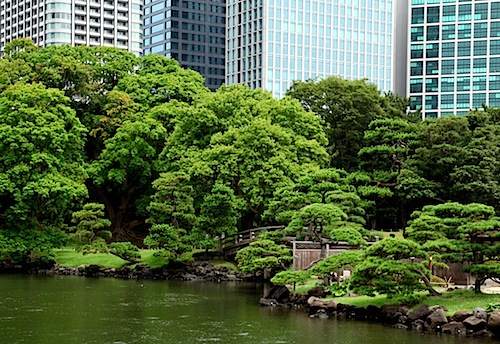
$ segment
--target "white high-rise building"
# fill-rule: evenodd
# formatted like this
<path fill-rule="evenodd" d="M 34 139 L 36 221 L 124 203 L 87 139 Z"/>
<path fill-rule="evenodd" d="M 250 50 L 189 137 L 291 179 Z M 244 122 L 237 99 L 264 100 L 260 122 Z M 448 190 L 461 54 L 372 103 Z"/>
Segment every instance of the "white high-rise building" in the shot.
<path fill-rule="evenodd" d="M 227 0 L 226 84 L 245 83 L 254 88 L 261 88 L 271 91 L 275 97 L 283 97 L 293 80 L 303 80 L 334 75 L 350 79 L 366 79 L 384 91 L 392 91 L 402 95 L 406 94 L 406 73 L 408 6 L 408 0 L 352 0 L 348 1 L 314 0 Z"/>
<path fill-rule="evenodd" d="M 410 35 L 408 73 L 409 86 L 407 95 L 412 99 L 411 110 L 421 110 L 423 119 L 455 114 L 460 115 L 468 113 L 470 109 L 482 108 L 483 104 L 493 107 L 500 107 L 500 1 L 484 0 L 411 0 L 410 22 L 409 29 Z"/>
<path fill-rule="evenodd" d="M 3 50 L 5 44 L 16 38 L 30 38 L 36 45 L 43 46 L 68 44 L 69 45 L 110 46 L 122 48 L 138 55 L 142 54 L 142 30 L 143 0 L 0 0 L 0 49 Z"/>

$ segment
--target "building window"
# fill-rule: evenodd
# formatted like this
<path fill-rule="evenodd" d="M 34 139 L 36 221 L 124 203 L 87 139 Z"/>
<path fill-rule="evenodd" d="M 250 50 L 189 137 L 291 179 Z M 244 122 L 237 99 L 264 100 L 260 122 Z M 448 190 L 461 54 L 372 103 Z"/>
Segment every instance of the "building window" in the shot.
<path fill-rule="evenodd" d="M 491 40 L 490 43 L 490 55 L 500 55 L 500 40 Z"/>
<path fill-rule="evenodd" d="M 428 7 L 427 10 L 427 23 L 438 23 L 440 19 L 439 17 L 440 11 L 440 7 L 436 6 L 437 7 Z"/>
<path fill-rule="evenodd" d="M 486 65 L 487 62 L 486 58 L 477 58 L 473 60 L 473 73 L 477 74 L 478 73 L 486 73 L 487 70 Z M 499 71 L 500 73 L 500 70 Z"/>
<path fill-rule="evenodd" d="M 454 94 L 445 94 L 441 95 L 441 109 L 454 109 L 455 103 Z"/>
<path fill-rule="evenodd" d="M 417 58 L 423 58 L 423 45 L 419 44 L 419 45 L 412 44 L 411 47 L 411 57 L 412 59 Z"/>
<path fill-rule="evenodd" d="M 487 55 L 487 41 L 475 41 L 474 44 L 474 56 L 483 56 Z"/>
<path fill-rule="evenodd" d="M 490 18 L 493 19 L 500 19 L 500 2 L 494 2 L 492 3 L 491 4 L 491 14 Z"/>
<path fill-rule="evenodd" d="M 453 42 L 442 43 L 442 57 L 455 57 L 455 43 Z"/>
<path fill-rule="evenodd" d="M 428 27 L 427 28 L 427 40 L 431 41 L 435 40 L 439 40 L 439 26 L 430 26 Z"/>
<path fill-rule="evenodd" d="M 455 90 L 455 78 L 453 77 L 445 77 L 441 78 L 441 91 L 444 92 L 454 92 Z"/>
<path fill-rule="evenodd" d="M 442 60 L 441 67 L 441 73 L 444 75 L 454 74 L 455 72 L 455 61 L 453 60 Z"/>
<path fill-rule="evenodd" d="M 490 76 L 489 81 L 489 87 L 490 91 L 493 90 L 498 91 L 496 90 L 500 90 L 500 75 L 493 75 L 495 76 Z"/>
<path fill-rule="evenodd" d="M 475 23 L 474 26 L 474 37 L 477 38 L 487 38 L 488 28 L 488 23 Z"/>
<path fill-rule="evenodd" d="M 484 103 L 485 105 L 486 103 L 486 93 L 474 93 L 473 96 L 473 108 L 482 108 Z"/>
<path fill-rule="evenodd" d="M 422 96 L 414 96 L 410 97 L 411 102 L 410 106 L 410 110 L 414 111 L 422 108 Z"/>
<path fill-rule="evenodd" d="M 438 92 L 438 79 L 436 78 L 430 78 L 426 79 L 426 92 Z"/>
<path fill-rule="evenodd" d="M 469 74 L 470 72 L 470 59 L 461 59 L 457 60 L 457 74 Z"/>
<path fill-rule="evenodd" d="M 424 9 L 423 7 L 421 8 L 413 8 L 412 11 L 412 19 L 411 23 L 414 24 L 423 24 L 424 22 Z"/>
<path fill-rule="evenodd" d="M 487 76 L 476 76 L 474 77 L 473 78 L 473 83 L 472 87 L 473 91 L 485 91 L 486 89 Z"/>
<path fill-rule="evenodd" d="M 464 41 L 462 42 L 458 42 L 458 49 L 457 56 L 471 56 L 471 42 L 469 41 Z"/>
<path fill-rule="evenodd" d="M 423 89 L 423 79 L 421 78 L 417 78 L 419 79 L 411 79 L 410 82 L 410 93 L 421 93 Z"/>
<path fill-rule="evenodd" d="M 425 109 L 428 110 L 433 110 L 438 109 L 438 97 L 437 95 L 434 95 L 430 96 L 425 96 Z"/>
<path fill-rule="evenodd" d="M 417 41 L 423 41 L 424 39 L 424 28 L 422 27 L 412 27 L 411 30 L 411 40 L 412 42 Z"/>
<path fill-rule="evenodd" d="M 455 39 L 456 35 L 455 34 L 455 25 L 453 24 L 449 25 L 443 25 L 442 28 L 442 40 L 450 40 Z"/>
<path fill-rule="evenodd" d="M 437 43 L 426 44 L 426 57 L 429 58 L 437 58 L 439 55 L 439 44 Z M 470 47 L 469 49 L 469 54 L 470 52 Z"/>
<path fill-rule="evenodd" d="M 470 109 L 470 94 L 458 94 L 457 97 L 457 108 L 460 109 Z"/>
<path fill-rule="evenodd" d="M 484 20 L 488 19 L 488 3 L 477 3 L 475 4 L 474 15 L 474 20 Z"/>
<path fill-rule="evenodd" d="M 469 39 L 472 37 L 471 32 L 471 24 L 459 24 L 458 27 L 458 38 L 461 39 Z"/>
<path fill-rule="evenodd" d="M 426 75 L 437 75 L 439 72 L 439 66 L 438 61 L 427 61 L 426 64 Z"/>
<path fill-rule="evenodd" d="M 459 10 L 458 21 L 468 21 L 472 20 L 472 5 L 470 4 L 462 4 L 464 5 L 459 5 Z"/>
<path fill-rule="evenodd" d="M 418 76 L 423 75 L 423 62 L 421 61 L 412 61 L 410 65 L 410 72 L 411 76 Z"/>
<path fill-rule="evenodd" d="M 455 22 L 456 18 L 456 7 L 455 5 L 451 5 L 449 6 L 443 6 L 443 22 Z"/>
<path fill-rule="evenodd" d="M 457 91 L 470 91 L 470 77 L 458 77 L 457 80 Z"/>
<path fill-rule="evenodd" d="M 490 36 L 491 38 L 500 37 L 500 22 L 491 22 L 490 31 Z"/>

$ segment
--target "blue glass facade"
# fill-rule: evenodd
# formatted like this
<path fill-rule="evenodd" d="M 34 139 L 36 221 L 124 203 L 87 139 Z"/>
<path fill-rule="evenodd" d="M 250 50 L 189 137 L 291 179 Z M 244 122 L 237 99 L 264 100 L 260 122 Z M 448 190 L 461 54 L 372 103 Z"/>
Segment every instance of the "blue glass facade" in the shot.
<path fill-rule="evenodd" d="M 227 57 L 227 84 L 245 83 L 254 88 L 260 87 L 270 91 L 277 97 L 283 97 L 293 80 L 303 80 L 334 75 L 352 79 L 366 78 L 384 91 L 394 90 L 394 26 L 393 19 L 396 15 L 395 0 L 358 0 L 348 1 L 308 0 L 228 0 Z"/>

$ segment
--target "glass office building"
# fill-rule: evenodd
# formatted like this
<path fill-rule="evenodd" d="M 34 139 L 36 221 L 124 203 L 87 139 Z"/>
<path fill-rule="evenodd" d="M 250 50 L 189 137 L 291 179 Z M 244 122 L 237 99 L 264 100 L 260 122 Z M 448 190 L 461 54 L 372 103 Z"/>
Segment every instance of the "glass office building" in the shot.
<path fill-rule="evenodd" d="M 334 75 L 352 79 L 366 78 L 370 82 L 375 84 L 382 90 L 405 94 L 405 69 L 404 64 L 397 68 L 396 64 L 404 61 L 406 53 L 406 27 L 408 2 L 400 0 L 354 0 L 350 1 L 312 0 L 227 0 L 227 84 L 245 83 L 254 88 L 263 88 L 270 91 L 277 97 L 283 97 L 293 80 L 303 80 Z"/>
<path fill-rule="evenodd" d="M 467 113 L 470 109 L 479 108 L 484 104 L 494 107 L 500 107 L 500 1 L 480 0 L 411 0 L 411 10 L 409 15 L 410 25 L 409 64 L 407 74 L 409 82 L 408 95 L 412 99 L 411 110 L 421 109 L 423 118 L 443 116 L 453 114 L 461 115 Z"/>
<path fill-rule="evenodd" d="M 193 0 L 189 1 L 179 0 L 146 0 L 144 11 L 144 55 L 155 53 L 174 58 L 180 62 L 181 66 L 195 70 L 204 76 L 206 86 L 213 90 L 219 87 L 225 81 L 225 41 L 226 7 L 225 0 Z"/>
<path fill-rule="evenodd" d="M 2 0 L 0 6 L 0 47 L 3 51 L 5 44 L 16 38 L 30 38 L 35 44 L 42 46 L 67 44 L 72 45 L 109 46 L 122 48 L 135 53 L 138 55 L 142 54 L 142 15 L 143 9 L 142 0 L 32 0 L 28 1 L 18 0 Z"/>

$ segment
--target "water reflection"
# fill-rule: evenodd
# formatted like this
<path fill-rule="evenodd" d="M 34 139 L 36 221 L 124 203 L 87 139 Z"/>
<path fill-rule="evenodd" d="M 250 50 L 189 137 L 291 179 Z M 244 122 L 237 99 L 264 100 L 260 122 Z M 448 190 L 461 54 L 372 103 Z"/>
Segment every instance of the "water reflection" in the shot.
<path fill-rule="evenodd" d="M 494 343 L 486 339 L 459 338 L 448 335 L 420 334 L 361 321 L 309 319 L 304 311 L 279 308 L 261 308 L 255 305 L 262 292 L 262 286 L 257 284 L 231 283 L 199 283 L 106 279 L 59 276 L 17 276 L 5 275 L 0 277 L 0 327 L 2 331 L 0 343 L 198 343 L 214 342 L 243 344 L 248 343 L 306 343 L 379 344 L 401 343 L 416 344 Z"/>

